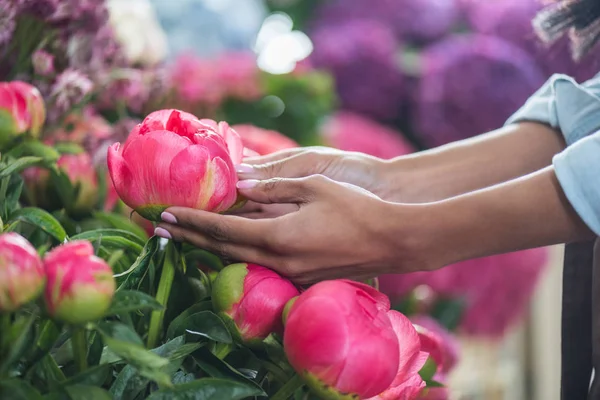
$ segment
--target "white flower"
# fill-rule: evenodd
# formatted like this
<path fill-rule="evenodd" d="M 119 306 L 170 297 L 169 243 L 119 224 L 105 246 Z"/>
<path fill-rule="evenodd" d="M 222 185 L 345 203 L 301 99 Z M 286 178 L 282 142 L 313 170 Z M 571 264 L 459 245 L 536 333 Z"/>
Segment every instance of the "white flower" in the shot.
<path fill-rule="evenodd" d="M 152 66 L 162 61 L 166 56 L 168 51 L 166 35 L 159 22 L 155 11 L 149 0 L 108 0 L 107 4 L 110 16 L 110 21 L 116 36 L 123 47 L 126 56 L 129 62 L 133 64 L 140 64 L 146 66 Z"/>

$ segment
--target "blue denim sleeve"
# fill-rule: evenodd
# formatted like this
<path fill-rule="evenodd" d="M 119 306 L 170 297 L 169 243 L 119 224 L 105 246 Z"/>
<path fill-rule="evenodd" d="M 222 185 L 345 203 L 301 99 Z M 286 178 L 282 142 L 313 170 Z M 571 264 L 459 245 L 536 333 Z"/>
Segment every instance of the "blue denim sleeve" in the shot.
<path fill-rule="evenodd" d="M 508 119 L 507 124 L 523 121 L 534 121 L 547 124 L 561 131 L 567 144 L 567 148 L 552 160 L 558 180 L 568 200 L 582 219 L 596 234 L 600 236 L 600 74 L 580 85 L 567 75 L 554 75 L 514 114 Z"/>

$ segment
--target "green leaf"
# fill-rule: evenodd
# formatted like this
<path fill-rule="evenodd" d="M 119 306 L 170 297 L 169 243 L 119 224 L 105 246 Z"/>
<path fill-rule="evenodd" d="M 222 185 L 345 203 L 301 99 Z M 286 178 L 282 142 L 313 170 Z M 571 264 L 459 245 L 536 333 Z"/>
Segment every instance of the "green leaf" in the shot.
<path fill-rule="evenodd" d="M 20 144 L 8 152 L 7 155 L 12 157 L 17 158 L 25 156 L 30 156 L 39 157 L 48 162 L 55 162 L 59 159 L 60 155 L 58 151 L 52 147 L 44 144 L 38 141 L 28 141 Z"/>
<path fill-rule="evenodd" d="M 52 236 L 61 243 L 64 242 L 67 237 L 66 233 L 59 221 L 46 211 L 39 208 L 31 207 L 19 209 L 10 214 L 9 223 L 19 221 L 27 223 L 37 227 L 41 229 L 48 234 Z"/>
<path fill-rule="evenodd" d="M 0 169 L 0 179 L 7 177 L 14 173 L 18 173 L 28 168 L 33 166 L 37 166 L 44 163 L 44 159 L 42 157 L 38 157 L 26 156 L 18 159 L 10 163 L 6 166 Z"/>
<path fill-rule="evenodd" d="M 98 332 L 102 335 L 104 339 L 108 338 L 112 340 L 134 344 L 143 345 L 143 341 L 136 332 L 126 325 L 118 322 L 101 322 L 97 327 Z"/>
<path fill-rule="evenodd" d="M 141 253 L 136 260 L 128 270 L 117 276 L 122 276 L 127 275 L 126 280 L 120 285 L 119 290 L 131 289 L 137 287 L 149 266 L 152 258 L 158 249 L 160 237 L 154 236 L 148 240 Z"/>
<path fill-rule="evenodd" d="M 222 343 L 232 343 L 232 338 L 229 331 L 221 319 L 217 315 L 210 311 L 202 311 L 191 315 L 184 320 L 182 324 L 177 327 L 174 333 L 177 336 L 187 333 L 194 336 L 201 336 Z M 183 328 L 183 332 L 179 331 Z"/>
<path fill-rule="evenodd" d="M 110 365 L 104 364 L 89 368 L 74 376 L 65 381 L 64 385 L 83 385 L 102 386 L 106 380 L 109 375 L 110 371 Z"/>
<path fill-rule="evenodd" d="M 114 315 L 140 310 L 160 310 L 164 308 L 155 298 L 145 293 L 139 291 L 123 290 L 115 293 L 112 303 L 107 315 Z"/>
<path fill-rule="evenodd" d="M 8 215 L 15 209 L 19 208 L 19 200 L 21 196 L 24 185 L 23 178 L 19 175 L 12 175 L 10 178 L 7 189 L 7 194 L 4 203 L 4 210 L 3 214 Z"/>
<path fill-rule="evenodd" d="M 41 400 L 42 398 L 41 394 L 27 382 L 21 379 L 9 379 L 7 380 L 0 381 L 0 399 L 21 400 Z"/>
<path fill-rule="evenodd" d="M 424 381 L 428 381 L 432 379 L 436 372 L 438 367 L 434 360 L 430 357 L 429 357 L 424 365 L 419 372 L 419 374 Z"/>
<path fill-rule="evenodd" d="M 148 240 L 148 236 L 144 229 L 134 222 L 125 216 L 118 214 L 114 213 L 98 212 L 94 212 L 93 217 L 97 220 L 102 221 L 115 228 L 120 230 L 127 231 L 139 238 L 142 243 Z"/>
<path fill-rule="evenodd" d="M 55 144 L 55 149 L 61 154 L 79 154 L 84 152 L 83 148 L 77 144 L 72 142 L 60 142 Z"/>
<path fill-rule="evenodd" d="M 193 357 L 195 362 L 205 373 L 214 378 L 234 380 L 253 387 L 262 392 L 262 388 L 256 383 L 240 373 L 227 363 L 216 356 L 206 348 L 202 348 L 194 352 Z"/>
<path fill-rule="evenodd" d="M 82 239 L 92 241 L 98 240 L 99 238 L 103 239 L 107 237 L 122 237 L 128 240 L 140 245 L 144 245 L 145 241 L 141 239 L 129 231 L 125 230 L 117 229 L 105 228 L 101 228 L 80 233 L 71 237 L 71 240 Z"/>
<path fill-rule="evenodd" d="M 8 368 L 19 361 L 31 347 L 31 343 L 34 339 L 34 328 L 35 314 L 27 314 L 21 316 L 14 322 L 10 326 L 9 335 L 8 352 L 7 357 L 0 361 L 0 372 L 4 372 Z"/>
<path fill-rule="evenodd" d="M 427 380 L 425 381 L 427 389 L 428 388 L 436 388 L 445 387 L 445 385 L 437 381 L 433 380 Z"/>
<path fill-rule="evenodd" d="M 107 247 L 111 247 L 119 249 L 124 249 L 133 252 L 137 254 L 143 252 L 143 246 L 133 241 L 120 236 L 101 236 L 96 239 L 102 246 Z"/>
<path fill-rule="evenodd" d="M 113 398 L 108 392 L 103 389 L 99 387 L 84 385 L 74 385 L 65 387 L 65 391 L 67 392 L 71 400 L 112 400 Z"/>
<path fill-rule="evenodd" d="M 172 380 L 175 385 L 178 385 L 191 382 L 195 380 L 195 378 L 194 374 L 190 373 L 186 373 L 182 371 L 178 371 L 173 375 Z"/>
<path fill-rule="evenodd" d="M 56 324 L 50 319 L 44 321 L 42 325 L 31 356 L 29 358 L 29 363 L 34 364 L 40 360 L 47 355 L 56 341 L 60 334 L 60 331 Z"/>
<path fill-rule="evenodd" d="M 168 338 L 173 338 L 179 335 L 177 334 L 182 335 L 185 331 L 185 326 L 184 324 L 186 319 L 193 314 L 203 311 L 208 311 L 212 310 L 212 302 L 209 300 L 198 303 L 193 305 L 184 311 L 175 318 L 173 319 L 168 328 L 166 336 Z"/>
<path fill-rule="evenodd" d="M 167 389 L 163 389 L 153 393 L 148 398 L 148 400 L 238 400 L 253 396 L 260 396 L 263 392 L 253 387 L 234 381 L 211 378 L 204 378 Z"/>
<path fill-rule="evenodd" d="M 76 198 L 77 198 L 75 189 L 68 176 L 62 169 L 56 168 L 51 169 L 51 179 L 54 190 L 53 192 L 57 194 L 59 198 L 61 203 L 65 209 L 71 209 Z"/>

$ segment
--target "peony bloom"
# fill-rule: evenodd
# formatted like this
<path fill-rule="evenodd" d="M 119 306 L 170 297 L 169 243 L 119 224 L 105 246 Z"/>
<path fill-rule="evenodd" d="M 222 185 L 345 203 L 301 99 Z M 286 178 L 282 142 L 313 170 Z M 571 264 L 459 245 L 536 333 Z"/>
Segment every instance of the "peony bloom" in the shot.
<path fill-rule="evenodd" d="M 408 319 L 399 313 L 389 310 L 390 304 L 386 296 L 367 285 L 345 280 L 319 282 L 299 296 L 290 307 L 287 314 L 284 336 L 284 348 L 290 363 L 297 372 L 302 375 L 311 389 L 319 396 L 326 398 L 344 398 L 352 396 L 359 398 L 370 398 L 391 389 L 400 391 L 399 387 L 421 386 L 422 382 L 417 374 L 426 359 L 420 352 L 419 337 Z"/>
<path fill-rule="evenodd" d="M 461 262 L 432 272 L 420 272 L 398 275 L 385 275 L 379 278 L 381 290 L 389 296 L 393 302 L 399 301 L 419 285 L 427 285 L 442 298 L 456 298 L 464 300 L 466 308 L 460 324 L 460 329 L 469 334 L 495 338 L 500 337 L 524 315 L 541 273 L 546 265 L 548 249 L 540 248 Z"/>
<path fill-rule="evenodd" d="M 250 52 L 225 52 L 218 57 L 215 61 L 218 81 L 220 82 L 227 96 L 235 99 L 251 101 L 260 98 L 263 91 L 261 86 L 259 70 L 257 63 L 256 56 Z"/>
<path fill-rule="evenodd" d="M 52 142 L 64 142 L 75 143 L 85 148 L 92 153 L 97 150 L 101 143 L 108 140 L 113 134 L 113 129 L 110 123 L 100 115 L 96 111 L 93 107 L 87 106 L 80 111 L 68 114 L 58 128 L 48 133 L 48 136 Z"/>
<path fill-rule="evenodd" d="M 480 35 L 449 36 L 448 38 L 426 49 L 422 55 L 422 67 L 416 99 L 415 126 L 416 131 L 429 146 L 437 146 L 483 133 L 500 127 L 544 81 L 544 75 L 535 62 L 526 52 L 508 42 L 497 38 Z M 502 82 L 502 91 L 497 87 Z"/>
<path fill-rule="evenodd" d="M 255 264 L 234 264 L 226 267 L 219 272 L 212 288 L 212 299 L 215 310 L 234 328 L 242 342 L 250 343 L 262 340 L 272 333 L 279 333 L 283 332 L 282 319 L 282 313 L 285 306 L 288 301 L 299 294 L 298 289 L 288 280 L 269 269 Z"/>
<path fill-rule="evenodd" d="M 116 143 L 108 149 L 108 166 L 111 177 L 117 192 L 124 202 L 145 218 L 155 221 L 160 220 L 160 213 L 170 206 L 181 206 L 222 213 L 236 203 L 237 195 L 236 184 L 238 179 L 233 165 L 241 163 L 243 148 L 239 135 L 224 122 L 217 123 L 211 120 L 199 120 L 191 114 L 176 110 L 161 110 L 148 115 L 130 134 L 124 145 Z"/>
<path fill-rule="evenodd" d="M 264 155 L 285 149 L 299 147 L 299 146 L 295 141 L 284 135 L 276 131 L 263 129 L 249 124 L 242 125 L 236 125 L 231 127 L 240 135 L 243 144 L 245 148 L 259 155 Z"/>
<path fill-rule="evenodd" d="M 459 344 L 455 337 L 434 319 L 426 315 L 417 315 L 410 318 L 413 324 L 414 324 L 421 340 L 421 349 L 429 354 L 437 366 L 437 370 L 438 374 L 445 375 L 451 371 L 457 364 L 459 357 Z"/>
<path fill-rule="evenodd" d="M 45 120 L 45 108 L 43 99 L 38 89 L 25 82 L 17 81 L 0 83 L 0 149 L 5 146 L 9 145 L 18 135 L 28 132 L 34 137 L 38 136 Z"/>
<path fill-rule="evenodd" d="M 35 299 L 40 295 L 43 289 L 46 278 L 42 262 L 34 247 L 24 238 L 18 234 L 10 232 L 8 233 L 0 234 L 0 312 L 10 312 Z"/>
<path fill-rule="evenodd" d="M 193 106 L 200 104 L 207 106 L 216 106 L 226 97 L 225 90 L 218 77 L 219 72 L 217 64 L 211 60 L 207 60 L 190 54 L 182 54 L 176 58 L 170 69 L 170 80 L 179 100 L 188 105 Z"/>
<path fill-rule="evenodd" d="M 323 127 L 322 130 L 324 139 L 328 145 L 346 151 L 355 151 L 365 153 L 377 157 L 388 159 L 398 156 L 408 154 L 413 152 L 413 147 L 399 132 L 378 123 L 360 115 L 351 112 L 341 111 L 330 118 Z"/>
<path fill-rule="evenodd" d="M 341 100 L 343 108 L 362 113 L 374 118 L 391 119 L 396 117 L 405 98 L 403 76 L 396 58 L 400 48 L 390 27 L 377 21 L 367 20 L 352 20 L 334 24 L 327 24 L 320 27 L 313 32 L 314 51 L 309 61 L 317 68 L 322 68 L 330 71 L 335 79 L 337 92 Z"/>
<path fill-rule="evenodd" d="M 159 22 L 155 11 L 152 4 L 149 0 L 131 0 L 127 1 L 117 0 L 110 0 L 106 2 L 110 17 L 110 23 L 121 46 L 129 63 L 149 66 L 154 65 L 162 61 L 166 57 L 168 50 L 167 37 Z"/>
<path fill-rule="evenodd" d="M 44 259 L 44 265 L 48 281 L 45 292 L 45 300 L 48 311 L 51 316 L 67 323 L 78 324 L 94 321 L 103 317 L 111 303 L 116 287 L 111 267 L 102 259 L 94 256 L 94 248 L 89 241 L 77 240 L 60 246 L 47 253 Z"/>

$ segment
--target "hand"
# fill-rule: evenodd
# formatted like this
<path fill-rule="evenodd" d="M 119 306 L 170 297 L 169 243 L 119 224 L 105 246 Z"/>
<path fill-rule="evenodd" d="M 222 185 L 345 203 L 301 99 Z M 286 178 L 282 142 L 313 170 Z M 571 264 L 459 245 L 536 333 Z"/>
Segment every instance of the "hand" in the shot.
<path fill-rule="evenodd" d="M 387 186 L 383 176 L 386 164 L 384 160 L 364 154 L 355 152 L 348 152 L 326 147 L 309 147 L 283 150 L 269 155 L 244 159 L 245 163 L 238 167 L 238 174 L 241 179 L 255 179 L 264 180 L 274 178 L 299 178 L 319 174 L 339 182 L 349 183 L 365 189 L 385 199 L 384 190 Z M 298 210 L 297 204 L 263 204 L 250 201 L 243 207 L 230 213 L 250 218 L 269 218 L 283 215 Z"/>
<path fill-rule="evenodd" d="M 301 284 L 328 279 L 341 278 L 365 279 L 399 270 L 405 272 L 427 267 L 424 262 L 417 260 L 414 254 L 428 254 L 424 251 L 412 251 L 417 243 L 415 227 L 411 225 L 409 218 L 397 215 L 397 205 L 383 201 L 368 191 L 349 184 L 339 183 L 318 174 L 307 178 L 291 179 L 273 179 L 265 181 L 241 181 L 238 185 L 241 194 L 260 204 L 283 203 L 294 204 L 298 210 L 280 217 L 255 220 L 229 215 L 222 215 L 184 208 L 173 207 L 166 210 L 156 231 L 156 235 L 190 243 L 230 259 L 254 263 L 273 268 L 280 273 Z"/>

